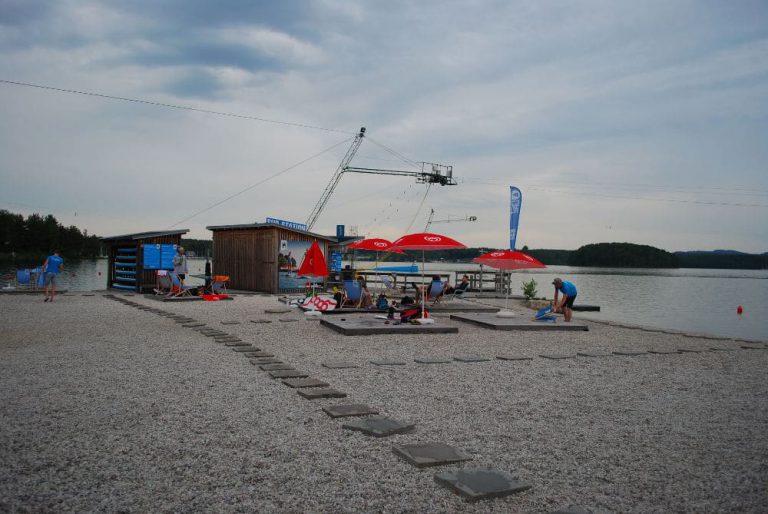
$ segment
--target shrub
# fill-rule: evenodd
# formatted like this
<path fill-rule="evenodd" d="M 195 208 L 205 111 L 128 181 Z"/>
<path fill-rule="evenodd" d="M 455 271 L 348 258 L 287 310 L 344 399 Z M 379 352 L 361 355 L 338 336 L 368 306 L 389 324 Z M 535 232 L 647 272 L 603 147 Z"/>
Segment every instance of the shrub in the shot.
<path fill-rule="evenodd" d="M 533 277 L 530 281 L 522 283 L 522 290 L 523 294 L 527 300 L 534 299 L 537 295 L 537 288 L 536 290 L 537 284 Z"/>

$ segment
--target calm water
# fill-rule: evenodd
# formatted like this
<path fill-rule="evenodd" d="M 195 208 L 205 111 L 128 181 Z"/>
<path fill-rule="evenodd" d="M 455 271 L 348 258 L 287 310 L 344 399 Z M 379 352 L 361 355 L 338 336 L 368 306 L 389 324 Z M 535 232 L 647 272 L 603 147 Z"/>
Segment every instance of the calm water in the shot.
<path fill-rule="evenodd" d="M 537 281 L 539 295 L 551 298 L 553 294 L 552 280 L 557 276 L 573 282 L 579 290 L 577 303 L 598 305 L 602 308 L 600 313 L 575 313 L 577 317 L 611 320 L 670 329 L 752 339 L 768 340 L 768 270 L 634 269 L 578 268 L 552 266 L 542 270 L 530 270 L 512 274 L 512 294 L 521 294 L 520 287 L 523 281 L 533 278 Z M 60 281 L 61 287 L 74 291 L 98 290 L 106 287 L 107 260 L 68 262 Z M 480 269 L 474 264 L 427 263 L 425 272 Z M 204 273 L 205 259 L 189 259 L 190 274 Z M 10 266 L 0 267 L 1 285 L 5 286 L 12 275 Z M 744 315 L 738 316 L 736 312 L 738 305 L 743 305 Z M 202 283 L 202 280 L 191 278 L 189 284 Z M 358 266 L 367 267 L 373 263 L 358 262 Z"/>

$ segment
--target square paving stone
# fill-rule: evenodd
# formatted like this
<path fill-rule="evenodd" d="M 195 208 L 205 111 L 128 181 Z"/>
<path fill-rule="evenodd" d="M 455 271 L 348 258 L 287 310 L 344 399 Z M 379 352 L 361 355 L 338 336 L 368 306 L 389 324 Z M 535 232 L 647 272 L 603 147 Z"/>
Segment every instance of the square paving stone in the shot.
<path fill-rule="evenodd" d="M 539 357 L 547 359 L 556 360 L 560 360 L 565 359 L 574 358 L 575 356 L 571 354 L 540 354 Z"/>
<path fill-rule="evenodd" d="M 253 350 L 244 353 L 244 356 L 250 358 L 260 358 L 257 356 L 260 350 L 259 348 L 253 347 Z"/>
<path fill-rule="evenodd" d="M 391 323 L 387 324 L 385 320 L 376 318 L 358 317 L 339 318 L 336 316 L 327 317 L 320 318 L 320 324 L 329 328 L 346 336 L 384 334 L 420 334 L 431 333 L 435 334 L 452 333 L 458 333 L 458 327 L 445 325 L 441 322 L 423 325 L 406 323 L 396 324 Z"/>
<path fill-rule="evenodd" d="M 299 395 L 309 400 L 327 398 L 345 398 L 347 394 L 332 388 L 310 388 L 308 389 L 302 389 L 297 391 Z"/>
<path fill-rule="evenodd" d="M 181 325 L 186 328 L 189 328 L 202 327 L 206 325 L 203 323 L 189 323 L 187 324 Z"/>
<path fill-rule="evenodd" d="M 437 483 L 448 488 L 470 500 L 479 500 L 485 498 L 501 497 L 522 492 L 531 488 L 532 485 L 507 472 L 488 468 L 468 468 L 435 473 L 434 478 Z"/>
<path fill-rule="evenodd" d="M 279 314 L 288 313 L 292 312 L 292 310 L 288 308 L 273 308 L 271 309 L 265 309 L 264 313 L 269 314 Z"/>
<path fill-rule="evenodd" d="M 247 347 L 251 348 L 254 352 L 258 351 L 250 343 L 240 340 L 238 341 L 228 341 L 223 344 L 228 347 Z"/>
<path fill-rule="evenodd" d="M 468 363 L 475 362 L 484 362 L 492 360 L 489 358 L 484 357 L 480 356 L 473 356 L 469 355 L 471 356 L 462 356 L 454 357 L 455 362 L 456 361 Z"/>
<path fill-rule="evenodd" d="M 358 368 L 358 365 L 350 362 L 344 362 L 338 361 L 340 362 L 326 362 L 322 363 L 322 366 L 331 369 L 339 369 Z"/>
<path fill-rule="evenodd" d="M 270 371 L 269 373 L 270 377 L 275 379 L 282 378 L 304 378 L 308 377 L 308 373 L 296 370 L 277 370 L 275 371 Z"/>
<path fill-rule="evenodd" d="M 323 408 L 322 410 L 332 418 L 359 416 L 364 416 L 374 414 L 378 414 L 378 411 L 362 404 L 346 404 L 344 405 L 337 405 Z"/>
<path fill-rule="evenodd" d="M 268 371 L 289 370 L 296 370 L 291 365 L 284 363 L 274 363 L 272 364 L 263 364 L 258 367 L 263 371 Z"/>
<path fill-rule="evenodd" d="M 249 358 L 249 362 L 254 365 L 279 364 L 284 364 L 281 360 L 273 358 Z M 248 356 L 248 353 L 244 353 L 245 356 Z"/>
<path fill-rule="evenodd" d="M 249 353 L 253 352 L 254 348 L 253 346 L 248 345 L 246 346 L 230 346 L 231 350 L 235 352 L 242 353 Z"/>
<path fill-rule="evenodd" d="M 375 416 L 373 417 L 363 418 L 346 422 L 341 426 L 345 429 L 363 432 L 364 434 L 376 437 L 385 437 L 396 434 L 410 432 L 415 429 L 415 424 L 403 422 L 398 420 L 381 416 Z"/>
<path fill-rule="evenodd" d="M 606 352 L 594 351 L 585 351 L 583 352 L 577 352 L 576 356 L 589 357 L 605 357 L 613 355 L 611 354 Z"/>
<path fill-rule="evenodd" d="M 393 448 L 394 453 L 407 461 L 411 464 L 419 468 L 456 463 L 471 460 L 471 457 L 460 450 L 448 445 L 444 443 L 420 443 L 411 445 L 397 446 Z"/>
<path fill-rule="evenodd" d="M 240 321 L 236 321 L 232 320 L 234 321 L 221 321 L 221 324 L 224 325 L 238 325 L 242 323 Z"/>
<path fill-rule="evenodd" d="M 270 353 L 262 351 L 258 351 L 260 352 L 254 352 L 257 354 L 252 356 L 254 357 L 265 358 L 274 358 L 274 355 Z"/>
<path fill-rule="evenodd" d="M 437 364 L 450 363 L 454 361 L 449 358 L 417 358 L 413 360 L 417 363 L 426 364 Z"/>
<path fill-rule="evenodd" d="M 497 356 L 497 359 L 503 360 L 514 361 L 528 361 L 533 360 L 533 357 L 529 356 L 513 355 L 506 354 L 508 355 L 501 355 Z"/>
<path fill-rule="evenodd" d="M 284 384 L 292 388 L 306 388 L 329 387 L 329 384 L 320 380 L 312 378 L 296 378 L 294 379 L 289 379 L 283 380 L 283 384 Z"/>
<path fill-rule="evenodd" d="M 655 354 L 660 354 L 664 355 L 669 354 L 679 354 L 680 352 L 676 349 L 669 349 L 666 348 L 662 349 L 654 349 L 648 350 L 648 353 Z"/>
<path fill-rule="evenodd" d="M 618 351 L 614 351 L 613 354 L 623 356 L 633 356 L 646 355 L 647 353 L 646 351 L 634 350 L 620 350 Z"/>
<path fill-rule="evenodd" d="M 383 360 L 373 360 L 369 363 L 379 366 L 394 366 L 405 365 L 406 363 L 401 361 Z"/>
<path fill-rule="evenodd" d="M 255 323 L 259 324 L 264 323 L 272 323 L 272 320 L 264 319 L 258 319 L 254 320 L 249 320 L 252 322 L 250 323 Z"/>

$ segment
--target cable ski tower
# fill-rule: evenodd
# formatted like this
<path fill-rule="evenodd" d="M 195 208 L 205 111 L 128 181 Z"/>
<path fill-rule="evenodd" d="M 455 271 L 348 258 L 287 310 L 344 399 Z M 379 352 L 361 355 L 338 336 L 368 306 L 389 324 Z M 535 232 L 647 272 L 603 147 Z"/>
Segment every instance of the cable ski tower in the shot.
<path fill-rule="evenodd" d="M 421 162 L 421 171 L 411 171 L 386 169 L 353 167 L 349 165 L 362 143 L 366 131 L 365 127 L 361 127 L 359 131 L 312 211 L 306 222 L 307 230 L 311 230 L 322 212 L 341 179 L 342 175 L 347 172 L 356 173 L 415 177 L 417 183 L 447 185 L 452 186 L 458 184 L 453 177 L 452 166 L 425 162 Z"/>

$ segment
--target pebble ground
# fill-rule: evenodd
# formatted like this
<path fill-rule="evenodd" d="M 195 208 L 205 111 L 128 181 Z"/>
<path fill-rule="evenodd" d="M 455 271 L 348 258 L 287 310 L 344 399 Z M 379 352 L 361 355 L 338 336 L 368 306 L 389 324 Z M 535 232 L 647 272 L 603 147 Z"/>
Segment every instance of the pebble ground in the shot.
<path fill-rule="evenodd" d="M 349 395 L 347 399 L 305 400 L 231 349 L 170 319 L 97 295 L 75 293 L 44 304 L 40 296 L 0 295 L 0 512 L 160 512 L 177 511 L 270 512 L 551 512 L 573 504 L 599 512 L 768 512 L 768 349 L 742 349 L 743 342 L 658 333 L 588 321 L 589 332 L 498 332 L 437 317 L 437 323 L 459 326 L 459 334 L 343 337 L 296 312 L 266 315 L 265 310 L 283 306 L 272 296 L 238 296 L 234 301 L 163 303 L 139 295 L 117 297 L 189 317 L 240 337 Z M 393 445 L 442 441 L 468 452 L 474 459 L 460 467 L 489 467 L 512 472 L 534 487 L 516 496 L 469 503 L 434 482 L 434 473 L 457 466 L 417 469 L 393 454 Z M 321 407 L 356 402 L 379 409 L 382 414 L 418 424 L 414 432 L 380 439 L 342 429 L 343 419 L 330 419 Z M 714 346 L 734 351 L 546 360 L 538 354 L 670 348 L 710 348 Z M 491 356 L 490 362 L 418 364 L 413 359 L 461 356 Z M 320 364 L 331 361 L 354 361 L 358 368 L 329 369 Z M 378 367 L 368 362 L 379 359 L 404 360 L 405 366 Z M 531 361 L 504 361 L 494 358 L 502 354 L 528 355 Z"/>

